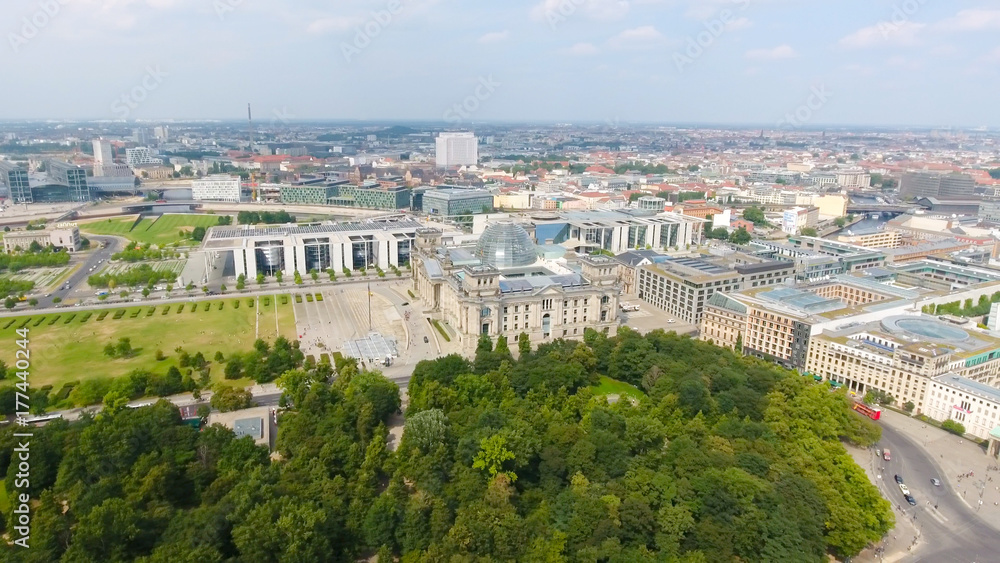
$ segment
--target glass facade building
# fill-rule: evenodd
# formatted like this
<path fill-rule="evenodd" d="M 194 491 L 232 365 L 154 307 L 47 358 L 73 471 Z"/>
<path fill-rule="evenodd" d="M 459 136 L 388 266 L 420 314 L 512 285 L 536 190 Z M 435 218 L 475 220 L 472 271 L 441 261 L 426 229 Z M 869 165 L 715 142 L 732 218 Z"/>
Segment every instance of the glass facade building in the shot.
<path fill-rule="evenodd" d="M 91 201 L 92 197 L 87 182 L 86 170 L 81 167 L 67 163 L 58 161 L 48 161 L 47 166 L 48 175 L 54 184 L 63 185 L 69 187 L 69 200 L 77 202 L 82 202 Z"/>
<path fill-rule="evenodd" d="M 0 183 L 7 187 L 10 197 L 14 203 L 32 203 L 33 199 L 29 183 L 29 177 L 27 169 L 21 167 L 5 161 L 0 161 Z"/>

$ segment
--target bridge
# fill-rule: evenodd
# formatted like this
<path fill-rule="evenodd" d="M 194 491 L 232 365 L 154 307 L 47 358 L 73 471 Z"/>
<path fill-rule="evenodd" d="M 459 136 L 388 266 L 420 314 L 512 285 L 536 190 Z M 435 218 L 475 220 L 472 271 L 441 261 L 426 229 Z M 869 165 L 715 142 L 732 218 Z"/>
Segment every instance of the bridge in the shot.
<path fill-rule="evenodd" d="M 922 207 L 914 205 L 901 205 L 867 204 L 849 204 L 846 211 L 850 214 L 857 214 L 862 213 L 869 214 L 880 213 L 899 214 L 903 214 L 916 209 L 922 209 Z"/>

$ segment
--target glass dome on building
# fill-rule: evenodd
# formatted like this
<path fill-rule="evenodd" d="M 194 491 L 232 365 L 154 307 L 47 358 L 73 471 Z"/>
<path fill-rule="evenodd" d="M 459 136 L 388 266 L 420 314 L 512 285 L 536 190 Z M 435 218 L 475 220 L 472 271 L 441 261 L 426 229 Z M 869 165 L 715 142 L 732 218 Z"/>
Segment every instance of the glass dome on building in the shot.
<path fill-rule="evenodd" d="M 483 232 L 477 244 L 476 255 L 484 265 L 489 265 L 500 269 L 530 266 L 536 262 L 537 256 L 535 245 L 530 236 L 524 228 L 514 223 L 506 222 L 491 225 Z"/>

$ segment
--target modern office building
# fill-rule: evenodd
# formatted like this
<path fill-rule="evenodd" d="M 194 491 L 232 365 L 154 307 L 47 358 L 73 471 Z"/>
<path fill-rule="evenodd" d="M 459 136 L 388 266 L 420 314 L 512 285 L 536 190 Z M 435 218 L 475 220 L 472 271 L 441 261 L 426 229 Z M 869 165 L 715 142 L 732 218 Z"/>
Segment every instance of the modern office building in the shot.
<path fill-rule="evenodd" d="M 937 377 L 952 374 L 994 388 L 1000 377 L 1000 340 L 983 332 L 972 333 L 960 327 L 933 317 L 911 314 L 885 316 L 881 319 L 863 323 L 853 322 L 842 327 L 812 336 L 806 369 L 814 375 L 847 387 L 858 396 L 863 396 L 869 390 L 878 390 L 891 395 L 899 406 L 912 401 L 918 414 L 928 410 L 929 391 L 936 390 L 932 385 Z"/>
<path fill-rule="evenodd" d="M 452 217 L 488 213 L 493 210 L 493 194 L 487 190 L 456 189 L 445 188 L 425 191 L 422 196 L 422 211 L 428 214 Z"/>
<path fill-rule="evenodd" d="M 48 176 L 53 183 L 59 185 L 69 187 L 69 200 L 77 202 L 82 202 L 91 201 L 92 197 L 88 184 L 86 170 L 81 167 L 59 161 L 49 160 L 46 165 Z"/>
<path fill-rule="evenodd" d="M 52 246 L 57 249 L 65 250 L 71 253 L 80 249 L 81 245 L 80 231 L 75 223 L 59 223 L 49 229 L 30 231 L 18 231 L 5 233 L 3 240 L 4 251 L 8 253 L 28 249 L 33 241 L 43 246 Z"/>
<path fill-rule="evenodd" d="M 787 242 L 760 240 L 755 240 L 749 245 L 758 256 L 772 259 L 793 261 L 796 267 L 796 278 L 801 281 L 814 281 L 842 274 L 886 266 L 886 253 L 846 243 L 815 237 L 793 237 Z"/>
<path fill-rule="evenodd" d="M 845 243 L 867 248 L 878 249 L 892 249 L 902 247 L 902 234 L 897 231 L 884 230 L 879 230 L 864 232 L 856 232 L 848 231 L 848 234 L 838 236 L 837 241 Z"/>
<path fill-rule="evenodd" d="M 402 267 L 409 263 L 414 239 L 421 223 L 411 220 L 387 222 L 368 221 L 348 223 L 326 222 L 306 225 L 217 227 L 209 229 L 202 247 L 215 260 L 232 261 L 237 276 L 242 274 L 251 279 L 259 274 L 272 275 L 279 271 L 291 277 L 297 270 L 301 275 L 312 270 L 323 271 L 331 269 L 338 273 L 343 269 L 360 270 L 378 267 L 387 271 L 391 266 Z"/>
<path fill-rule="evenodd" d="M 706 220 L 675 213 L 655 213 L 636 210 L 616 211 L 576 211 L 552 213 L 542 212 L 529 214 L 537 244 L 557 244 L 581 254 L 587 254 L 602 250 L 617 254 L 635 249 L 648 249 L 661 251 L 685 249 L 692 245 L 701 243 Z"/>
<path fill-rule="evenodd" d="M 126 148 L 126 163 L 133 168 L 146 165 L 159 165 L 163 164 L 163 160 L 159 158 L 154 157 L 151 151 L 148 147 L 138 147 L 134 148 Z"/>
<path fill-rule="evenodd" d="M 104 167 L 109 165 L 114 164 L 114 156 L 112 147 L 110 141 L 103 139 L 96 139 L 92 141 L 94 157 L 94 176 L 105 176 Z"/>
<path fill-rule="evenodd" d="M 224 174 L 217 174 L 194 180 L 192 183 L 192 199 L 199 201 L 216 201 L 237 203 L 241 201 L 241 178 Z"/>
<path fill-rule="evenodd" d="M 7 192 L 14 203 L 33 203 L 33 198 L 29 183 L 29 174 L 27 169 L 7 161 L 0 161 L 0 184 L 7 188 Z"/>
<path fill-rule="evenodd" d="M 621 291 L 615 275 L 616 262 L 606 257 L 581 257 L 572 262 L 543 260 L 530 243 L 530 237 L 522 227 L 507 222 L 489 226 L 474 248 L 443 248 L 441 230 L 422 229 L 418 232 L 414 266 L 414 292 L 433 315 L 455 330 L 464 350 L 471 351 L 482 333 L 494 338 L 504 335 L 511 343 L 523 332 L 535 343 L 549 342 L 558 338 L 581 339 L 588 328 L 614 335 L 618 326 L 618 302 Z"/>
<path fill-rule="evenodd" d="M 934 198 L 941 200 L 968 200 L 973 198 L 975 191 L 975 181 L 971 176 L 961 173 L 955 173 L 945 174 L 934 172 L 915 171 L 904 174 L 900 186 L 900 196 L 909 199 L 915 199 L 923 197 Z"/>
<path fill-rule="evenodd" d="M 323 205 L 330 205 L 332 200 L 340 193 L 340 187 L 335 185 L 320 184 L 318 185 L 280 185 L 280 202 L 284 204 Z"/>
<path fill-rule="evenodd" d="M 341 185 L 338 189 L 338 195 L 331 199 L 332 203 L 337 206 L 392 210 L 407 209 L 411 202 L 411 189 L 403 185 L 383 185 L 373 180 L 360 185 L 350 184 Z"/>
<path fill-rule="evenodd" d="M 439 168 L 446 168 L 476 165 L 478 161 L 478 140 L 473 132 L 443 132 L 436 138 L 436 163 Z"/>
<path fill-rule="evenodd" d="M 643 196 L 636 201 L 638 209 L 657 212 L 663 212 L 666 207 L 666 199 L 653 196 Z"/>
<path fill-rule="evenodd" d="M 701 323 L 707 300 L 716 292 L 733 293 L 749 287 L 763 287 L 781 284 L 794 276 L 794 264 L 787 262 L 775 261 L 752 264 L 740 264 L 731 268 L 699 258 L 672 258 L 661 262 L 640 267 L 638 271 L 637 290 L 638 298 L 672 314 L 680 321 L 697 325 Z"/>

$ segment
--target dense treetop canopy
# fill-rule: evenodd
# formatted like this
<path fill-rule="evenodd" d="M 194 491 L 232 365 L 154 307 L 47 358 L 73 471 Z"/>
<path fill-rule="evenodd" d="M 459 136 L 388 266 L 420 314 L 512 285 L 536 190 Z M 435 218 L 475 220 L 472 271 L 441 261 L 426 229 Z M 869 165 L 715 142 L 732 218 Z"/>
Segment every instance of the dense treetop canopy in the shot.
<path fill-rule="evenodd" d="M 31 550 L 0 546 L 3 561 L 291 562 L 354 561 L 357 557 L 392 554 L 406 562 L 442 561 L 615 562 L 825 561 L 828 553 L 852 556 L 893 527 L 891 509 L 844 449 L 841 439 L 869 445 L 880 437 L 877 426 L 851 412 L 845 395 L 763 362 L 741 358 L 713 345 L 658 331 L 643 336 L 624 328 L 616 338 L 588 330 L 585 342 L 554 341 L 533 351 L 525 338 L 514 347 L 482 339 L 473 362 L 453 355 L 417 365 L 410 386 L 405 431 L 397 452 L 387 447 L 388 430 L 400 407 L 399 388 L 376 372 L 360 372 L 351 360 L 340 361 L 332 383 L 316 371 L 290 370 L 278 379 L 289 408 L 280 416 L 276 462 L 264 450 L 218 426 L 198 431 L 182 425 L 176 410 L 166 402 L 140 409 L 106 408 L 102 414 L 72 425 L 58 421 L 37 432 L 32 444 L 33 533 Z M 647 393 L 639 399 L 611 402 L 590 390 L 600 373 L 639 386 Z M 8 468 L 6 486 L 13 491 L 12 431 L 4 430 L 0 444 L 0 467 Z"/>

